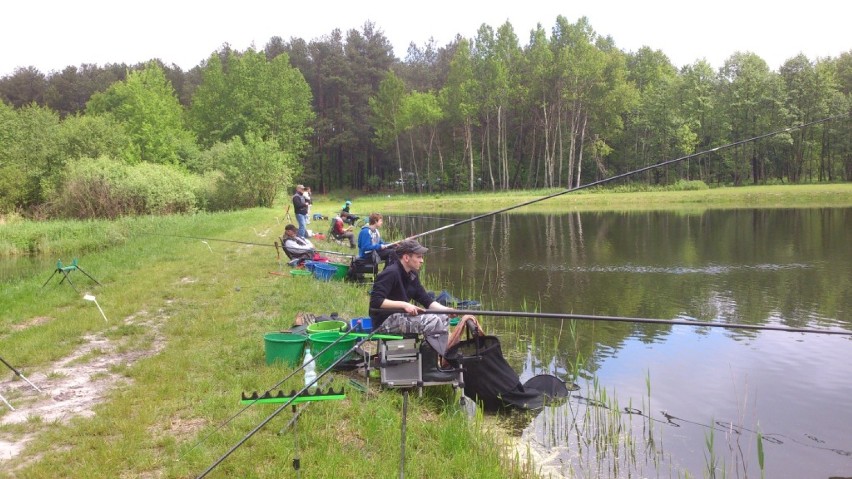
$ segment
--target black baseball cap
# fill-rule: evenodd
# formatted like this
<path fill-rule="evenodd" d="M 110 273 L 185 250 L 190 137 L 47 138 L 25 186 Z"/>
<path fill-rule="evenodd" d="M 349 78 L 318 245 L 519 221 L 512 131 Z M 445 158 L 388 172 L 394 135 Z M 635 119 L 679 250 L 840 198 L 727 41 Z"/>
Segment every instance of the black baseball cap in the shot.
<path fill-rule="evenodd" d="M 428 248 L 424 247 L 417 241 L 413 239 L 407 239 L 399 242 L 396 247 L 396 251 L 398 255 L 402 255 L 408 253 L 420 254 L 424 254 L 428 252 Z"/>

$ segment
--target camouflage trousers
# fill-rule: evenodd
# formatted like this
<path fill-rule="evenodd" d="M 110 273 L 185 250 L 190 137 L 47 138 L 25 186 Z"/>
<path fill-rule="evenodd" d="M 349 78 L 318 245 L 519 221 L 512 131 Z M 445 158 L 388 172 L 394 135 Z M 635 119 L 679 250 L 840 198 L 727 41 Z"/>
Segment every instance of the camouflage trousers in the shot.
<path fill-rule="evenodd" d="M 426 340 L 440 355 L 444 354 L 447 348 L 449 324 L 449 318 L 447 315 L 435 314 L 424 314 L 413 316 L 403 313 L 394 313 L 385 320 L 382 325 L 385 331 L 392 333 L 416 333 L 423 334 Z"/>

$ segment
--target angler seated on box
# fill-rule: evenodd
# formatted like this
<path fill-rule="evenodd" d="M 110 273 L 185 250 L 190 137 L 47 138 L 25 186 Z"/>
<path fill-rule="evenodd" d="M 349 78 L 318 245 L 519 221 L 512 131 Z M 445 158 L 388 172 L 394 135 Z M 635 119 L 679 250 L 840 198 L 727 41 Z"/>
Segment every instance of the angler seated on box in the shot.
<path fill-rule="evenodd" d="M 449 333 L 449 315 L 437 313 L 424 313 L 424 308 L 440 311 L 449 309 L 430 297 L 420 281 L 419 272 L 424 260 L 423 256 L 428 250 L 412 238 L 398 242 L 397 248 L 398 260 L 384 269 L 376 278 L 370 297 L 370 315 L 375 330 L 383 329 L 391 333 L 413 333 L 422 334 L 427 345 L 420 350 L 423 363 L 422 375 L 425 381 L 443 381 L 452 380 L 456 375 L 455 371 L 448 372 L 440 369 L 438 356 L 444 356 L 448 348 L 459 341 L 461 331 L 465 326 L 457 329 L 458 333 L 451 337 Z M 469 320 L 473 329 L 478 330 L 479 327 L 475 317 L 466 314 L 462 319 L 467 326 Z M 411 304 L 410 299 L 418 302 L 422 307 Z"/>
<path fill-rule="evenodd" d="M 282 248 L 287 256 L 291 261 L 288 263 L 294 266 L 303 263 L 304 261 L 313 259 L 316 255 L 315 247 L 310 240 L 298 236 L 298 228 L 292 224 L 285 225 L 284 235 L 282 238 Z"/>

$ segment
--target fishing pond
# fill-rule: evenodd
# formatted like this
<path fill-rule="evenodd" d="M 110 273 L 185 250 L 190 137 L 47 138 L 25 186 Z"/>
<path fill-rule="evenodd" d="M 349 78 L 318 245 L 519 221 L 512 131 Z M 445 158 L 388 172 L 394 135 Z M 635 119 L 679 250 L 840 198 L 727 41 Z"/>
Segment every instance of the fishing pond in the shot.
<path fill-rule="evenodd" d="M 529 446 L 543 472 L 566 477 L 757 477 L 852 477 L 852 336 L 670 325 L 536 318 L 482 317 L 485 330 L 500 337 L 504 353 L 523 381 L 538 373 L 552 373 L 579 385 L 570 398 L 535 415 L 506 418 L 507 424 L 524 447 Z M 430 249 L 423 272 L 426 283 L 449 291 L 459 298 L 480 300 L 484 310 L 562 313 L 852 331 L 852 208 L 733 210 L 501 214 L 420 237 Z M 401 237 L 424 232 L 471 217 L 431 213 L 385 216 L 385 229 Z"/>

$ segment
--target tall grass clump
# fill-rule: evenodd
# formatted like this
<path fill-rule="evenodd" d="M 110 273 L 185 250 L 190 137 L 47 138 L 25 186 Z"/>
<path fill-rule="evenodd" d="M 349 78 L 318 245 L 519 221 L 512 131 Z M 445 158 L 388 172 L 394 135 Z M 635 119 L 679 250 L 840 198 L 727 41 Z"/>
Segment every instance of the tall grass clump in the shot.
<path fill-rule="evenodd" d="M 195 193 L 201 185 L 197 178 L 172 166 L 144 163 L 133 165 L 104 157 L 96 159 L 83 159 L 67 165 L 64 180 L 58 187 L 55 200 L 51 202 L 50 210 L 58 217 L 82 219 L 103 218 L 113 219 L 130 215 L 165 214 L 192 212 L 196 210 L 197 198 Z"/>

